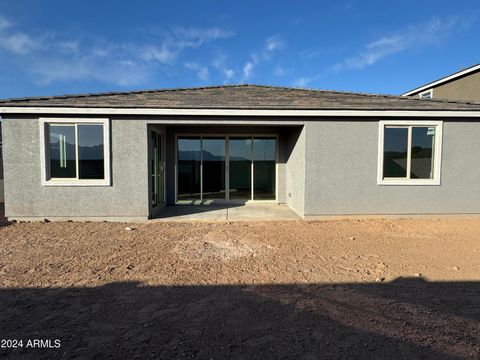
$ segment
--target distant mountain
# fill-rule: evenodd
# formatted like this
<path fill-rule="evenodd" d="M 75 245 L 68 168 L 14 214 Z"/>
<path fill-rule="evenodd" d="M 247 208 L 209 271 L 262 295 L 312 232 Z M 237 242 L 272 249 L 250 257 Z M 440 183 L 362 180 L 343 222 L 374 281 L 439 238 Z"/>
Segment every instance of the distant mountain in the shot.
<path fill-rule="evenodd" d="M 200 161 L 200 151 L 179 151 L 179 160 L 193 160 Z M 220 155 L 215 155 L 207 151 L 204 151 L 203 154 L 204 161 L 220 161 L 224 160 L 224 156 Z M 233 156 L 235 157 L 230 157 L 230 160 L 237 161 L 250 161 L 249 159 L 241 157 L 237 157 Z"/>

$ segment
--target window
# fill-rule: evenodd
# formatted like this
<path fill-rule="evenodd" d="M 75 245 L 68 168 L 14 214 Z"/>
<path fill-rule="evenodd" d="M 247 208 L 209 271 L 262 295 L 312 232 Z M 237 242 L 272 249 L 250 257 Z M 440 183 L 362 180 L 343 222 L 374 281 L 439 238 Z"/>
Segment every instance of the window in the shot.
<path fill-rule="evenodd" d="M 64 185 L 99 186 L 110 185 L 109 144 L 109 132 L 108 119 L 41 119 L 42 181 L 43 185 L 53 186 Z"/>
<path fill-rule="evenodd" d="M 433 89 L 429 89 L 429 90 L 419 93 L 420 100 L 421 99 L 429 99 L 433 98 Z"/>
<path fill-rule="evenodd" d="M 440 185 L 440 177 L 442 126 L 442 121 L 416 121 L 412 122 L 404 121 L 380 121 L 379 148 L 378 183 L 384 185 Z"/>

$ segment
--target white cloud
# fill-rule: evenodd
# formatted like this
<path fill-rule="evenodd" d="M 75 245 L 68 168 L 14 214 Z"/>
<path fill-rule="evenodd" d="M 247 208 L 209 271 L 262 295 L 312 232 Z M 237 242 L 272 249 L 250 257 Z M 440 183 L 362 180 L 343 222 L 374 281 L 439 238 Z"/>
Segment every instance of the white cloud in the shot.
<path fill-rule="evenodd" d="M 12 53 L 17 54 L 26 54 L 36 50 L 37 49 L 42 46 L 43 38 L 34 38 L 27 34 L 23 32 L 15 31 L 9 31 L 12 27 L 11 22 L 4 17 L 0 16 L 0 47 Z"/>
<path fill-rule="evenodd" d="M 243 70 L 243 74 L 245 79 L 247 79 L 252 75 L 253 71 L 254 63 L 252 62 L 248 62 L 244 65 Z"/>
<path fill-rule="evenodd" d="M 223 77 L 224 82 L 228 82 L 232 80 L 233 79 L 235 75 L 235 71 L 231 68 L 227 66 L 226 61 L 226 57 L 223 53 L 216 58 L 214 59 L 212 63 L 213 67 L 219 71 Z"/>
<path fill-rule="evenodd" d="M 319 55 L 319 51 L 311 48 L 304 50 L 299 53 L 299 54 L 302 58 L 307 60 L 312 59 L 318 56 Z"/>
<path fill-rule="evenodd" d="M 199 79 L 205 82 L 209 82 L 209 72 L 208 67 L 204 66 L 201 65 L 195 62 L 188 62 L 183 65 L 189 70 L 195 71 Z"/>
<path fill-rule="evenodd" d="M 170 32 L 172 33 L 167 33 L 167 36 L 171 36 L 175 40 L 172 42 L 172 46 L 181 49 L 190 47 L 193 48 L 197 48 L 202 45 L 208 42 L 220 39 L 228 38 L 234 35 L 234 33 L 226 30 L 215 27 L 206 29 L 194 28 L 176 27 Z"/>
<path fill-rule="evenodd" d="M 160 45 L 130 46 L 134 51 L 138 53 L 140 57 L 146 61 L 158 62 L 162 64 L 171 64 L 178 58 L 183 50 L 188 49 L 196 49 L 209 42 L 230 37 L 234 35 L 232 32 L 217 28 L 210 28 L 204 29 L 194 28 L 176 27 L 171 30 L 162 32 L 163 36 L 163 41 Z"/>
<path fill-rule="evenodd" d="M 80 47 L 80 43 L 77 41 L 72 40 L 69 40 L 65 41 L 61 41 L 57 43 L 59 51 L 63 52 L 64 53 L 78 53 Z"/>
<path fill-rule="evenodd" d="M 67 81 L 96 80 L 121 86 L 131 86 L 138 85 L 148 80 L 151 75 L 151 69 L 143 65 L 130 60 L 124 60 L 113 63 L 107 62 L 99 62 L 93 59 L 86 57 L 76 58 L 66 61 L 63 59 L 50 59 L 47 61 L 42 60 L 32 63 L 30 70 L 35 76 L 34 82 L 40 85 L 47 85 L 56 81 Z"/>
<path fill-rule="evenodd" d="M 147 45 L 139 48 L 133 46 L 131 51 L 137 53 L 139 57 L 148 62 L 158 62 L 162 64 L 172 63 L 178 57 L 178 52 L 168 49 L 165 43 L 160 46 Z"/>
<path fill-rule="evenodd" d="M 235 71 L 232 69 L 225 69 L 224 71 L 225 77 L 228 79 L 226 80 L 232 79 L 235 75 Z"/>
<path fill-rule="evenodd" d="M 0 17 L 0 30 L 8 28 L 11 24 L 10 23 L 8 20 L 1 16 Z"/>
<path fill-rule="evenodd" d="M 19 54 L 25 54 L 33 52 L 41 46 L 40 40 L 34 40 L 29 36 L 23 33 L 15 33 L 15 34 L 3 36 L 0 37 L 0 44 L 7 50 L 14 53 Z"/>
<path fill-rule="evenodd" d="M 429 46 L 439 44 L 447 38 L 453 30 L 455 30 L 460 24 L 460 20 L 452 18 L 445 20 L 435 18 L 427 23 L 421 25 L 411 26 L 407 28 L 390 35 L 385 36 L 366 45 L 363 50 L 358 55 L 344 59 L 333 66 L 332 70 L 337 72 L 346 69 L 362 69 L 366 67 L 371 66 L 386 57 L 409 49 Z"/>
<path fill-rule="evenodd" d="M 308 84 L 315 80 L 315 77 L 302 77 L 295 79 L 293 82 L 293 86 L 303 88 L 307 86 L 308 86 Z"/>
<path fill-rule="evenodd" d="M 265 46 L 267 51 L 273 51 L 279 49 L 280 49 L 284 46 L 284 42 L 282 41 L 278 35 L 275 35 L 267 39 L 266 40 L 266 44 Z"/>
<path fill-rule="evenodd" d="M 271 60 L 272 54 L 276 51 L 286 46 L 284 42 L 277 34 L 266 39 L 263 49 L 259 52 L 255 52 L 250 55 L 250 59 L 244 64 L 243 69 L 243 77 L 240 82 L 243 82 L 249 79 L 253 75 L 255 66 L 263 62 Z"/>
<path fill-rule="evenodd" d="M 20 64 L 28 64 L 22 71 L 33 74 L 35 83 L 46 84 L 57 81 L 71 81 L 94 80 L 125 86 L 137 85 L 147 82 L 152 75 L 168 66 L 175 66 L 179 57 L 185 57 L 184 51 L 188 49 L 197 49 L 212 41 L 232 37 L 233 33 L 217 27 L 205 28 L 177 27 L 164 31 L 155 39 L 148 42 L 113 42 L 98 38 L 85 40 L 85 35 L 81 38 L 73 38 L 63 34 L 47 32 L 37 33 L 21 29 L 4 17 L 0 16 L 0 53 L 8 53 L 13 60 Z M 202 81 L 209 81 L 209 67 L 196 64 L 195 69 L 191 68 Z M 225 68 L 226 77 L 232 77 L 232 69 Z"/>

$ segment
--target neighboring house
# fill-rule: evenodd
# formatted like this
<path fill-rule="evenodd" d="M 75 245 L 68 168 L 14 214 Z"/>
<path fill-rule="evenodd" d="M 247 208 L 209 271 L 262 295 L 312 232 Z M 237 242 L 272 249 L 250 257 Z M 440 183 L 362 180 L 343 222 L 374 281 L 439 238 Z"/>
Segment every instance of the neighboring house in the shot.
<path fill-rule="evenodd" d="M 473 102 L 480 102 L 480 63 L 440 79 L 421 86 L 402 94 L 402 96 L 408 96 L 417 97 L 425 99 L 438 99 L 457 100 Z"/>
<path fill-rule="evenodd" d="M 166 204 L 261 201 L 286 204 L 301 216 L 368 214 L 480 214 L 480 105 L 402 97 L 249 85 L 211 87 L 0 100 L 0 114 L 3 118 L 6 216 L 10 219 L 33 219 L 56 218 L 126 220 L 151 218 Z"/>

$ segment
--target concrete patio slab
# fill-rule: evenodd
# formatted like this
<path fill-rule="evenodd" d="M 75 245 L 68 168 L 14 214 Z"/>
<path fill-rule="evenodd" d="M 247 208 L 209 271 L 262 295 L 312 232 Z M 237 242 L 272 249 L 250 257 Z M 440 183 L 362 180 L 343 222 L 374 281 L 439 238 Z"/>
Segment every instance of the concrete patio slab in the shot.
<path fill-rule="evenodd" d="M 152 220 L 157 221 L 174 221 L 197 220 L 218 221 L 253 220 L 297 220 L 302 218 L 286 205 L 266 203 L 260 203 L 258 204 L 230 204 L 190 205 L 180 205 L 168 206 L 161 210 L 157 216 Z"/>

